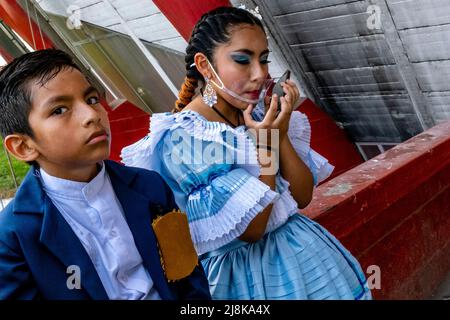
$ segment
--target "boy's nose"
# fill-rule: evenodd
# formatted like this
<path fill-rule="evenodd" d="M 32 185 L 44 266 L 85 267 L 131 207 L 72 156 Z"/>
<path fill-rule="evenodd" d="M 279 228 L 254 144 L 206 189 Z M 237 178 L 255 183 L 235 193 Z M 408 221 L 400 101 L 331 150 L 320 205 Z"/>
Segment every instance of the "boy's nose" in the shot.
<path fill-rule="evenodd" d="M 81 104 L 83 105 L 80 105 L 81 110 L 80 110 L 82 117 L 82 123 L 84 127 L 86 127 L 92 124 L 95 124 L 101 121 L 101 117 L 98 111 L 94 107 L 89 105 L 85 103 Z"/>

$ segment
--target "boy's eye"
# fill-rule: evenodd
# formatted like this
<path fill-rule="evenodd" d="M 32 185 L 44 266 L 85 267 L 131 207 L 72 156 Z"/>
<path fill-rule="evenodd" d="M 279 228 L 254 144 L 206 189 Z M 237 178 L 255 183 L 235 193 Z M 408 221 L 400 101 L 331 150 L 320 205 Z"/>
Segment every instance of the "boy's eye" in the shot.
<path fill-rule="evenodd" d="M 53 109 L 52 115 L 60 115 L 66 112 L 67 112 L 68 108 L 66 107 L 60 107 L 56 108 L 54 111 Z"/>
<path fill-rule="evenodd" d="M 90 97 L 85 101 L 90 105 L 97 104 L 100 102 L 98 97 L 94 96 Z"/>

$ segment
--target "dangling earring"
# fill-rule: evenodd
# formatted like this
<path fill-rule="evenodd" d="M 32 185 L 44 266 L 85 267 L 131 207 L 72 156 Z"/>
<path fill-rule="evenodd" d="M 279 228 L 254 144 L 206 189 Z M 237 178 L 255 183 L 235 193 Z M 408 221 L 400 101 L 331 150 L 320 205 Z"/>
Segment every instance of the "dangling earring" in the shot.
<path fill-rule="evenodd" d="M 204 103 L 210 107 L 213 107 L 217 102 L 217 94 L 212 85 L 211 85 L 209 80 L 208 77 L 205 77 L 206 85 L 205 89 L 203 93 L 203 97 L 202 98 Z"/>

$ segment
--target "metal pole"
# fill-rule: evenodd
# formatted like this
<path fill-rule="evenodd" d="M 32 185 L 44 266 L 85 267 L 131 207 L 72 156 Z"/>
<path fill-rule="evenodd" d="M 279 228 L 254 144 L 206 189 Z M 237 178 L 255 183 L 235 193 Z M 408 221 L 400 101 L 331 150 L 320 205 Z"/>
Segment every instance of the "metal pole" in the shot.
<path fill-rule="evenodd" d="M 95 70 L 95 69 L 87 59 L 81 55 L 77 47 L 76 43 L 72 43 L 66 36 L 63 31 L 60 30 L 57 24 L 54 23 L 47 14 L 40 6 L 35 0 L 30 0 L 39 13 L 43 18 L 53 29 L 56 33 L 69 48 L 75 56 L 83 65 L 88 71 L 92 73 L 97 80 L 103 84 L 104 80 L 100 76 Z M 133 92 L 135 96 L 149 112 L 153 113 L 152 109 L 148 105 L 145 101 L 136 90 L 134 87 L 117 67 L 106 52 L 98 43 L 95 38 L 91 34 L 87 32 L 86 28 L 82 28 L 82 30 L 89 39 L 104 56 L 114 69 Z M 113 83 L 109 83 L 106 89 L 108 89 L 111 84 L 114 88 L 120 95 L 119 99 L 124 97 L 120 90 Z M 111 91 L 112 96 L 116 96 L 116 92 Z"/>
<path fill-rule="evenodd" d="M 16 178 L 12 164 L 10 157 L 8 153 L 5 148 L 2 148 L 6 155 L 6 156 L 9 166 L 9 167 L 14 183 L 16 191 L 18 188 L 17 178 Z M 3 199 L 0 195 L 0 202 L 1 208 L 3 211 L 4 207 Z"/>
<path fill-rule="evenodd" d="M 12 175 L 15 186 L 16 191 L 18 187 L 18 186 L 16 177 L 9 154 L 5 149 L 4 151 L 6 155 L 6 159 L 7 158 L 11 174 Z"/>
<path fill-rule="evenodd" d="M 120 21 L 122 26 L 133 41 L 148 60 L 155 69 L 166 84 L 175 96 L 178 97 L 178 90 L 161 66 L 158 61 L 143 44 L 133 31 L 128 24 L 109 0 L 103 0 L 103 3 L 113 11 L 115 12 Z"/>

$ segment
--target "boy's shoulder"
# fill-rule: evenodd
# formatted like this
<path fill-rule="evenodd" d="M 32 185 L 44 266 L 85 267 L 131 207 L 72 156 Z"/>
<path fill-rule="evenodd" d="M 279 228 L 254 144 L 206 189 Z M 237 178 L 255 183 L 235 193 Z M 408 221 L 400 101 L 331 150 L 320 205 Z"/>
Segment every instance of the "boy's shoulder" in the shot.
<path fill-rule="evenodd" d="M 160 182 L 164 183 L 164 181 L 158 173 L 154 171 L 136 167 L 125 166 L 125 165 L 109 160 L 105 160 L 109 170 L 107 171 L 115 173 L 125 182 L 130 183 L 135 183 L 140 180 L 153 180 L 156 184 L 156 182 Z"/>
<path fill-rule="evenodd" d="M 41 218 L 39 215 L 32 215 L 25 217 L 14 213 L 15 203 L 15 198 L 0 212 L 0 243 L 7 246 L 11 248 L 15 248 L 18 246 L 18 242 L 21 235 L 26 235 L 32 237 L 39 237 L 40 229 L 40 224 L 39 222 Z"/>
<path fill-rule="evenodd" d="M 20 235 L 26 235 L 30 237 L 39 237 L 40 229 L 42 222 L 42 216 L 44 205 L 44 191 L 40 182 L 35 173 L 36 167 L 31 165 L 28 171 L 18 189 L 14 197 L 3 210 L 0 211 L 0 240 L 6 243 L 11 240 L 15 242 Z"/>
<path fill-rule="evenodd" d="M 134 167 L 125 166 L 113 161 L 107 160 L 106 162 L 110 176 L 112 174 L 119 178 L 123 182 L 129 185 L 133 189 L 138 192 L 151 199 L 167 200 L 172 197 L 172 192 L 160 174 L 155 171 Z"/>
<path fill-rule="evenodd" d="M 32 166 L 29 170 L 16 193 L 15 197 L 12 199 L 4 209 L 0 211 L 0 241 L 6 242 L 11 239 L 12 235 L 20 233 L 32 233 L 35 225 L 35 220 L 37 221 L 42 218 L 40 217 L 39 212 L 42 207 L 42 203 L 36 204 L 32 201 L 36 199 L 41 199 L 42 193 L 43 192 L 40 185 L 33 176 L 34 167 Z M 28 212 L 26 208 L 35 207 L 36 210 L 29 210 L 31 214 L 30 217 L 25 219 L 23 215 L 19 214 L 16 214 L 16 211 L 23 212 Z"/>
<path fill-rule="evenodd" d="M 13 213 L 14 205 L 14 198 L 4 209 L 0 211 L 0 241 L 1 239 L 1 235 L 4 234 L 5 229 L 9 226 L 10 227 L 11 227 L 15 224 L 14 219 Z"/>

